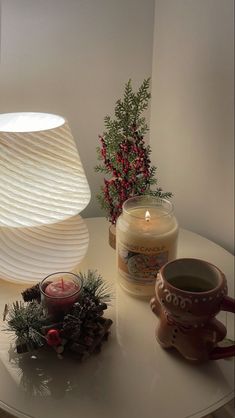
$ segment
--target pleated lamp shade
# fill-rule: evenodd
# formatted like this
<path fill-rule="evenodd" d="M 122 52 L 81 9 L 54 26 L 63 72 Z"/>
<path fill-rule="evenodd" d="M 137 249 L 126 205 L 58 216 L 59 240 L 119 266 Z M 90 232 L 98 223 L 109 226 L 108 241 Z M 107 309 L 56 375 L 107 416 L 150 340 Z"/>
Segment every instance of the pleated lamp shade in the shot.
<path fill-rule="evenodd" d="M 54 223 L 79 213 L 86 207 L 90 199 L 90 190 L 73 137 L 67 122 L 61 116 L 39 113 L 13 113 L 0 115 L 0 155 L 1 159 L 0 170 L 0 192 L 1 196 L 0 211 L 0 226 L 11 227 L 36 226 Z"/>
<path fill-rule="evenodd" d="M 59 269 L 70 271 L 80 262 L 86 253 L 89 237 L 85 224 L 78 214 L 86 207 L 90 200 L 90 190 L 74 139 L 67 122 L 63 117 L 44 113 L 25 113 L 0 114 L 0 277 L 14 282 L 38 280 L 51 273 Z"/>

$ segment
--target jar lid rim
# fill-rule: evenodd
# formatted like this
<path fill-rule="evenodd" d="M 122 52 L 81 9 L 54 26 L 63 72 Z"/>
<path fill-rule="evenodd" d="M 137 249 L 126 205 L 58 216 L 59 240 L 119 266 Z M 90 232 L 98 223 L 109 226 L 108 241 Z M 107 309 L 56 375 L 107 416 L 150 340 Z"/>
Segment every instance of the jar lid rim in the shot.
<path fill-rule="evenodd" d="M 146 208 L 147 212 L 148 208 L 155 207 L 159 207 L 164 205 L 165 211 L 161 213 L 157 214 L 155 212 L 154 216 L 151 216 L 152 219 L 160 218 L 171 215 L 174 211 L 174 207 L 172 203 L 168 199 L 162 198 L 156 196 L 148 195 L 143 195 L 139 196 L 134 196 L 126 200 L 123 204 L 123 213 L 130 215 L 134 218 L 138 219 L 142 218 L 142 216 L 132 213 L 135 209 L 140 208 Z M 138 205 L 133 204 L 136 202 Z M 129 205 L 130 207 L 127 206 Z"/>

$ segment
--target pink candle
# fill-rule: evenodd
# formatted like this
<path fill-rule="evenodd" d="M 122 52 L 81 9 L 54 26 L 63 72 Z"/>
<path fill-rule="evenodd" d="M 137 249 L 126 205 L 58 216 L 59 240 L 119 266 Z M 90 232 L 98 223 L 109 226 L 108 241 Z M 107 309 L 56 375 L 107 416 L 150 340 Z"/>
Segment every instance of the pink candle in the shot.
<path fill-rule="evenodd" d="M 77 284 L 72 281 L 65 281 L 62 277 L 61 280 L 54 282 L 50 282 L 45 289 L 45 294 L 52 297 L 60 298 L 64 298 L 72 295 L 77 292 L 80 288 Z"/>
<path fill-rule="evenodd" d="M 42 281 L 40 285 L 41 295 L 42 302 L 44 306 L 49 314 L 56 317 L 60 317 L 70 311 L 74 303 L 79 299 L 80 293 L 82 286 L 82 281 L 79 277 L 72 273 L 55 273 L 48 276 Z"/>

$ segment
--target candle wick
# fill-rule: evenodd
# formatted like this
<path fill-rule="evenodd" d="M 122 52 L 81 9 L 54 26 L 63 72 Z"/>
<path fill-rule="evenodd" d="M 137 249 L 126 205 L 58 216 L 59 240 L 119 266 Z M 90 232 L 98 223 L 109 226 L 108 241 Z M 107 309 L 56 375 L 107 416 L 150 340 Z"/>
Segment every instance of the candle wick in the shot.
<path fill-rule="evenodd" d="M 64 281 L 62 277 L 61 279 L 61 285 L 63 291 L 64 289 Z"/>
<path fill-rule="evenodd" d="M 148 222 L 150 221 L 150 214 L 148 210 L 145 212 L 145 221 Z"/>

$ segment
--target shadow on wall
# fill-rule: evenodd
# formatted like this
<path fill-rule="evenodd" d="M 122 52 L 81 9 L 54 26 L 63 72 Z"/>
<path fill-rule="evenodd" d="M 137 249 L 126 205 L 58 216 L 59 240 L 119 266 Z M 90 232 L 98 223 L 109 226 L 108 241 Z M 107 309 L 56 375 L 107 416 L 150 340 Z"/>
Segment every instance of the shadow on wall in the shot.
<path fill-rule="evenodd" d="M 181 226 L 201 234 L 221 245 L 229 251 L 234 252 L 234 120 L 234 86 L 233 42 L 234 38 L 233 1 L 207 0 L 192 2 L 184 0 L 156 0 L 153 60 L 152 91 L 151 122 L 150 127 L 153 162 L 158 166 L 160 182 L 165 189 L 171 190 L 174 194 L 175 210 Z"/>

